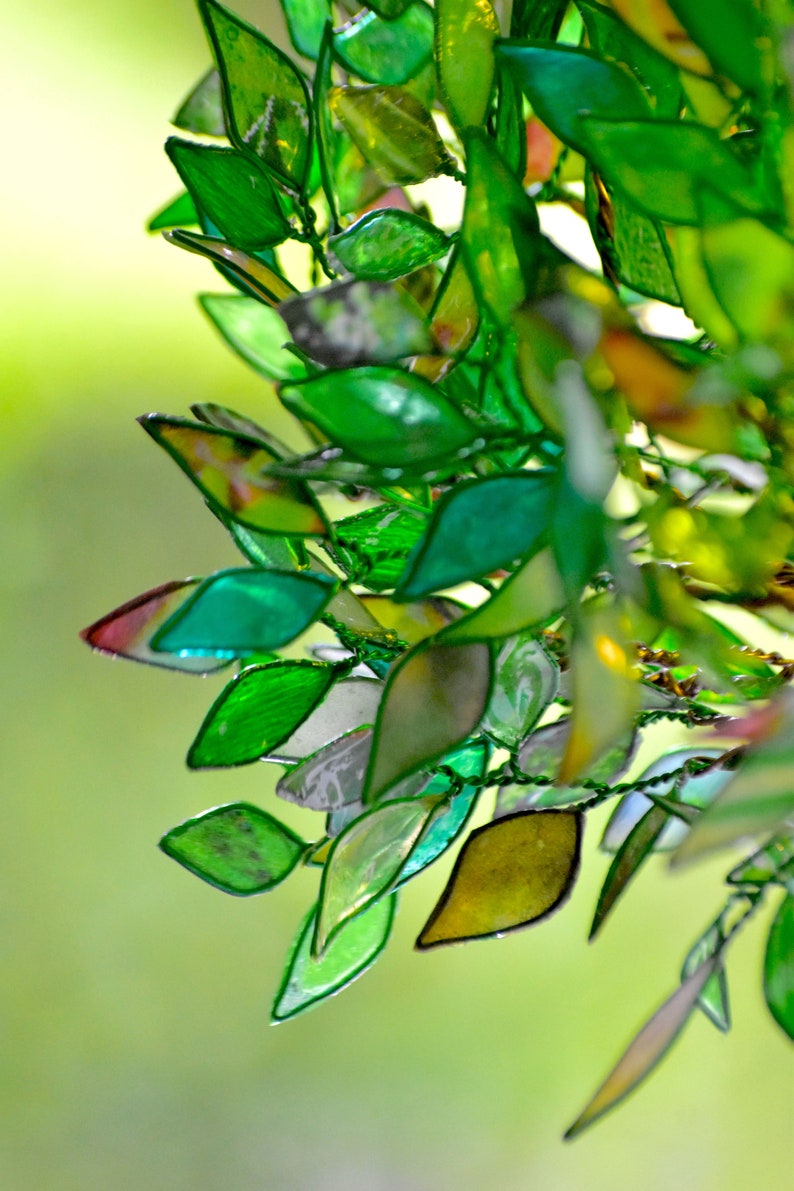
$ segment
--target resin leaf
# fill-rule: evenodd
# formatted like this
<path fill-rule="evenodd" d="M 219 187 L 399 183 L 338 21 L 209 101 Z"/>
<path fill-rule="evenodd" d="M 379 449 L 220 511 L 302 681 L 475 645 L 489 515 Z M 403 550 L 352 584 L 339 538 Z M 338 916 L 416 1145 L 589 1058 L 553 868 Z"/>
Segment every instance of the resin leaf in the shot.
<path fill-rule="evenodd" d="M 197 134 L 221 137 L 226 135 L 226 130 L 223 113 L 221 81 L 218 72 L 212 68 L 202 78 L 190 94 L 185 99 L 172 120 L 173 125 L 179 129 Z"/>
<path fill-rule="evenodd" d="M 531 635 L 515 636 L 504 643 L 496 657 L 493 691 L 481 727 L 498 743 L 512 751 L 531 729 L 552 701 L 557 692 L 559 680 L 559 667 Z"/>
<path fill-rule="evenodd" d="M 509 565 L 538 547 L 548 530 L 553 512 L 556 477 L 552 471 L 543 469 L 488 477 L 459 483 L 442 496 L 435 506 L 431 522 L 422 542 L 410 560 L 396 594 L 397 600 L 408 600 L 476 578 Z"/>
<path fill-rule="evenodd" d="M 417 940 L 417 949 L 503 934 L 545 918 L 560 906 L 569 896 L 578 872 L 582 824 L 580 815 L 568 812 L 546 811 L 520 813 L 483 826 L 471 833 L 458 857 L 446 888 Z"/>
<path fill-rule="evenodd" d="M 328 245 L 330 251 L 343 268 L 361 280 L 374 281 L 389 281 L 403 276 L 426 266 L 445 254 L 450 246 L 450 239 L 431 223 L 410 212 L 392 208 L 374 210 L 365 215 L 341 233 L 329 238 Z"/>
<path fill-rule="evenodd" d="M 167 583 L 143 594 L 115 609 L 81 632 L 81 638 L 94 649 L 113 657 L 119 657 L 171 669 L 203 675 L 215 672 L 229 664 L 230 658 L 204 658 L 173 656 L 152 650 L 150 646 L 151 639 L 161 626 L 169 619 L 201 581 L 196 579 Z"/>
<path fill-rule="evenodd" d="M 396 894 L 380 899 L 341 928 L 320 958 L 312 956 L 311 945 L 315 930 L 317 907 L 313 908 L 304 920 L 290 951 L 281 983 L 271 1011 L 271 1022 L 276 1023 L 287 1020 L 309 1009 L 348 986 L 372 965 L 385 947 L 391 932 L 397 901 Z"/>
<path fill-rule="evenodd" d="M 333 594 L 337 584 L 326 576 L 305 573 L 293 574 L 253 569 L 232 569 L 219 572 L 204 580 L 177 612 L 171 616 L 152 638 L 151 647 L 158 652 L 170 652 L 189 656 L 240 657 L 255 652 L 269 652 L 289 643 L 316 620 Z"/>
<path fill-rule="evenodd" d="M 638 1034 L 607 1079 L 574 1123 L 563 1136 L 570 1141 L 601 1116 L 619 1103 L 651 1072 L 676 1040 L 698 1002 L 699 998 L 717 963 L 717 958 L 705 963 L 682 984 Z"/>
<path fill-rule="evenodd" d="M 452 121 L 459 130 L 484 124 L 493 86 L 494 74 L 493 43 L 499 32 L 499 23 L 490 0 L 437 0 L 435 7 L 435 58 L 443 100 Z"/>
<path fill-rule="evenodd" d="M 147 223 L 147 231 L 153 232 L 185 225 L 198 225 L 199 217 L 192 198 L 188 193 L 184 192 L 159 210 Z"/>
<path fill-rule="evenodd" d="M 259 32 L 214 0 L 201 0 L 200 8 L 213 48 L 220 73 L 229 136 L 235 146 L 258 156 L 271 171 L 289 185 L 302 189 L 308 171 L 311 127 L 310 100 L 304 79 L 286 55 Z"/>
<path fill-rule="evenodd" d="M 637 872 L 642 863 L 651 853 L 668 821 L 668 814 L 661 807 L 653 805 L 632 829 L 614 857 L 601 890 L 588 940 L 593 940 L 617 901 Z"/>
<path fill-rule="evenodd" d="M 355 729 L 374 724 L 384 688 L 383 683 L 377 680 L 359 677 L 340 681 L 335 684 L 321 704 L 279 748 L 276 753 L 265 759 L 288 764 L 317 753 L 320 749 Z"/>
<path fill-rule="evenodd" d="M 279 244 L 290 236 L 292 229 L 283 215 L 275 189 L 266 171 L 256 159 L 232 149 L 226 149 L 170 137 L 166 143 L 166 152 L 197 205 L 227 239 L 241 248 L 257 249 Z"/>
<path fill-rule="evenodd" d="M 784 898 L 773 921 L 768 938 L 764 963 L 764 995 L 771 1014 L 783 1031 L 794 1040 L 794 896 L 789 892 Z"/>
<path fill-rule="evenodd" d="M 405 566 L 406 558 L 426 529 L 426 519 L 412 512 L 389 505 L 380 505 L 334 523 L 334 540 L 329 550 L 353 581 L 376 591 L 381 591 L 395 586 Z"/>
<path fill-rule="evenodd" d="M 442 756 L 472 733 L 479 723 L 487 705 L 491 684 L 491 658 L 489 648 L 483 645 L 449 646 L 423 643 L 401 659 L 389 675 L 375 727 L 375 742 L 365 788 L 365 800 L 376 800 L 397 781 Z"/>
<path fill-rule="evenodd" d="M 367 162 L 387 184 L 397 185 L 417 184 L 452 169 L 453 163 L 442 142 L 429 112 L 412 94 L 396 86 L 377 86 L 365 87 L 337 87 L 332 90 L 329 97 L 330 107 Z"/>
<path fill-rule="evenodd" d="M 713 765 L 703 773 L 691 776 L 682 781 L 672 777 L 655 782 L 651 788 L 653 795 L 674 796 L 686 806 L 702 809 L 709 805 L 731 777 L 731 771 Z M 620 801 L 610 817 L 600 845 L 603 851 L 614 852 L 621 846 L 632 829 L 652 806 L 652 802 L 640 789 L 626 794 Z M 651 778 L 662 778 L 665 773 L 678 769 L 693 759 L 716 759 L 722 755 L 722 749 L 703 747 L 688 749 L 678 749 L 665 753 L 642 772 L 637 779 L 644 782 Z M 656 850 L 668 849 L 677 845 L 686 833 L 686 825 L 679 820 L 671 819 L 656 845 Z"/>
<path fill-rule="evenodd" d="M 430 384 L 418 377 L 388 367 L 364 367 L 359 369 L 323 374 L 300 384 L 293 383 L 282 386 L 280 396 L 286 407 L 300 417 L 316 425 L 336 444 L 362 462 L 390 468 L 427 465 L 444 457 L 454 455 L 473 443 L 479 429 Z"/>
<path fill-rule="evenodd" d="M 251 804 L 240 802 L 215 808 L 185 822 L 168 832 L 159 842 L 159 847 L 191 872 L 225 892 L 240 896 L 247 896 L 267 891 L 275 887 L 290 874 L 306 850 L 306 844 L 288 828 L 270 815 Z"/>
<path fill-rule="evenodd" d="M 285 774 L 277 783 L 276 792 L 279 797 L 309 809 L 331 813 L 344 807 L 359 806 L 361 814 L 365 810 L 362 799 L 364 782 L 372 746 L 373 732 L 371 727 L 357 728 L 322 748 Z M 390 800 L 415 796 L 427 783 L 427 774 L 414 774 L 388 791 Z"/>
<path fill-rule="evenodd" d="M 329 0 L 281 0 L 291 43 L 298 53 L 310 59 L 317 60 L 320 51 L 326 24 L 331 19 L 331 8 Z"/>
<path fill-rule="evenodd" d="M 354 279 L 336 282 L 294 297 L 280 305 L 279 313 L 286 323 L 293 341 L 311 359 L 328 366 L 341 368 L 359 365 L 388 363 L 429 350 L 431 343 L 422 312 L 409 294 L 391 285 Z"/>
<path fill-rule="evenodd" d="M 532 556 L 509 577 L 489 600 L 449 628 L 444 635 L 445 642 L 481 641 L 508 637 L 534 626 L 542 627 L 560 613 L 565 603 L 565 594 L 551 549 L 545 549 Z"/>
<path fill-rule="evenodd" d="M 192 769 L 236 766 L 250 763 L 269 753 L 288 738 L 326 695 L 336 676 L 334 668 L 317 662 L 305 661 L 279 660 L 268 664 L 252 666 L 244 670 L 232 680 L 216 700 L 206 717 L 188 753 L 187 764 Z"/>
<path fill-rule="evenodd" d="M 334 54 L 347 71 L 368 82 L 380 84 L 404 84 L 415 78 L 425 64 L 431 59 L 433 50 L 433 11 L 421 0 L 416 0 L 401 14 L 385 20 L 372 11 L 363 11 L 334 35 Z"/>
<path fill-rule="evenodd" d="M 222 240 L 186 231 L 181 228 L 164 233 L 164 238 L 178 247 L 206 258 L 241 282 L 259 298 L 273 307 L 296 292 L 291 284 L 255 256 L 247 253 Z"/>
<path fill-rule="evenodd" d="M 305 485 L 297 481 L 281 479 L 264 474 L 264 469 L 277 459 L 275 455 L 255 439 L 236 435 L 184 419 L 151 414 L 140 417 L 139 421 L 150 436 L 165 449 L 203 494 L 213 511 L 253 530 L 289 536 L 325 536 L 328 530 L 319 509 Z"/>
<path fill-rule="evenodd" d="M 230 347 L 244 360 L 266 378 L 273 381 L 303 379 L 306 375 L 306 367 L 294 354 L 284 348 L 290 338 L 282 318 L 277 312 L 256 299 L 240 294 L 204 295 L 199 298 L 201 306 Z"/>

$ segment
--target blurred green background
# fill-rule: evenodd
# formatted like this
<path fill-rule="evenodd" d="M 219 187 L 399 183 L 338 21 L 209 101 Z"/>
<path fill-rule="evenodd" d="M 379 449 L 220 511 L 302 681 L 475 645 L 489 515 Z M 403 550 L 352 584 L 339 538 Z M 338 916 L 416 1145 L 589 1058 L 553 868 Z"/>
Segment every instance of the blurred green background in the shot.
<path fill-rule="evenodd" d="M 146 440 L 132 418 L 151 409 L 184 413 L 192 400 L 220 401 L 266 418 L 274 397 L 228 353 L 203 320 L 191 295 L 221 286 L 205 264 L 144 235 L 143 218 L 179 189 L 161 147 L 174 107 L 210 59 L 190 0 L 6 1 L 4 23 L 3 312 L 1 594 L 5 631 L 0 912 L 3 941 L 0 1186 L 17 1191 L 91 1191 L 95 1188 L 402 1191 L 684 1187 L 712 1191 L 788 1185 L 792 1138 L 790 1049 L 763 1009 L 759 986 L 761 922 L 739 940 L 730 958 L 735 1030 L 725 1039 L 700 1017 L 646 1088 L 574 1145 L 561 1145 L 562 1133 L 634 1031 L 674 985 L 685 948 L 718 907 L 722 861 L 674 878 L 654 861 L 594 949 L 584 942 L 605 861 L 595 853 L 597 823 L 589 825 L 582 879 L 567 910 L 538 929 L 487 943 L 418 956 L 410 947 L 446 874 L 435 870 L 408 889 L 391 948 L 374 970 L 337 1000 L 288 1025 L 271 1029 L 266 1018 L 282 960 L 317 879 L 304 871 L 264 899 L 229 899 L 189 876 L 154 847 L 163 830 L 213 804 L 242 797 L 271 806 L 272 773 L 262 765 L 224 774 L 187 774 L 183 754 L 222 680 L 197 680 L 90 656 L 77 630 L 130 596 L 168 579 L 204 573 L 235 560 L 232 548 L 175 467 Z M 261 24 L 272 24 L 272 9 L 250 1 L 240 7 Z"/>

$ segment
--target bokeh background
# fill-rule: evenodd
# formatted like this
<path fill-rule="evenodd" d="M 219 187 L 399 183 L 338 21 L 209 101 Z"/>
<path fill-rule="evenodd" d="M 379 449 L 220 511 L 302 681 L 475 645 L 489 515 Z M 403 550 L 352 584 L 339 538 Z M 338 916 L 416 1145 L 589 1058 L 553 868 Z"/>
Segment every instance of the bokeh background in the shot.
<path fill-rule="evenodd" d="M 266 1022 L 281 963 L 317 879 L 304 871 L 264 899 L 230 899 L 189 876 L 154 847 L 162 831 L 213 804 L 242 797 L 270 806 L 272 777 L 264 765 L 222 774 L 187 774 L 183 754 L 222 680 L 199 680 L 91 657 L 76 631 L 128 597 L 167 579 L 208 572 L 235 560 L 231 548 L 191 487 L 132 421 L 146 410 L 185 412 L 190 401 L 219 401 L 267 418 L 275 399 L 205 326 L 192 294 L 218 286 L 208 266 L 143 233 L 144 218 L 179 189 L 161 148 L 169 114 L 210 60 L 191 0 L 6 0 L 3 19 L 2 324 L 0 595 L 3 628 L 0 907 L 3 940 L 0 1185 L 10 1191 L 215 1191 L 434 1191 L 619 1189 L 734 1191 L 788 1184 L 793 1144 L 791 1050 L 763 1010 L 759 986 L 763 924 L 741 936 L 729 960 L 735 1027 L 726 1039 L 699 1017 L 647 1087 L 571 1147 L 559 1137 L 637 1027 L 674 985 L 683 953 L 718 906 L 722 861 L 673 878 L 654 860 L 593 949 L 584 942 L 605 860 L 596 853 L 597 824 L 589 827 L 582 879 L 567 910 L 538 929 L 487 943 L 418 956 L 411 944 L 445 877 L 446 863 L 409 887 L 388 954 L 337 1001 L 277 1029 Z M 240 0 L 239 8 L 262 25 L 279 21 L 267 3 Z"/>

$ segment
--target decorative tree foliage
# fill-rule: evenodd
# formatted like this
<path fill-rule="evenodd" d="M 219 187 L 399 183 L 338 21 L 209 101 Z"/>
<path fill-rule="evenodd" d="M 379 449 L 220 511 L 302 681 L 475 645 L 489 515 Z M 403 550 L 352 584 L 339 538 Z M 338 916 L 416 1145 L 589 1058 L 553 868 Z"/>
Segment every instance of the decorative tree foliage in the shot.
<path fill-rule="evenodd" d="M 200 579 L 175 580 L 123 604 L 83 633 L 96 650 L 193 674 L 239 668 L 216 698 L 187 755 L 190 767 L 232 767 L 261 759 L 279 767 L 276 796 L 324 816 L 307 844 L 268 812 L 240 802 L 206 812 L 166 833 L 160 847 L 192 872 L 233 895 L 267 892 L 302 862 L 320 870 L 317 900 L 300 926 L 273 1006 L 273 1021 L 288 1019 L 340 990 L 376 960 L 389 938 L 399 887 L 444 855 L 478 815 L 416 945 L 424 949 L 538 924 L 574 891 L 584 822 L 594 807 L 616 800 L 601 846 L 610 856 L 590 935 L 601 931 L 647 860 L 664 849 L 676 866 L 733 847 L 723 910 L 688 950 L 679 987 L 636 1038 L 567 1135 L 572 1136 L 616 1104 L 652 1070 L 698 1006 L 722 1030 L 730 1025 L 725 964 L 730 941 L 750 915 L 771 902 L 762 990 L 776 1023 L 794 1037 L 794 666 L 783 641 L 794 629 L 794 12 L 787 0 L 673 1 L 516 0 L 508 28 L 486 0 L 379 0 L 357 12 L 329 0 L 281 0 L 297 62 L 216 0 L 199 0 L 213 64 L 178 110 L 166 149 L 186 189 L 151 220 L 176 245 L 206 258 L 234 289 L 200 299 L 226 343 L 270 385 L 295 421 L 294 450 L 245 416 L 213 405 L 194 406 L 194 418 L 148 413 L 140 422 L 186 474 L 241 550 L 244 564 Z M 543 234 L 539 214 L 552 201 L 589 224 L 603 269 L 587 268 Z M 650 297 L 680 308 L 693 322 L 679 339 L 655 332 Z M 453 227 L 422 182 L 441 176 L 461 193 L 463 220 Z M 303 243 L 313 265 L 303 278 L 281 246 Z"/>

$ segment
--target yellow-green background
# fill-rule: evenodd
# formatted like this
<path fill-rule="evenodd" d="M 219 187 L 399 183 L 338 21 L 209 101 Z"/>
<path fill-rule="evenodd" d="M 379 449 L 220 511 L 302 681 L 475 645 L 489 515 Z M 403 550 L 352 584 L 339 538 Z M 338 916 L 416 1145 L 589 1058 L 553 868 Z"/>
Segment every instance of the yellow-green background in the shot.
<path fill-rule="evenodd" d="M 674 985 L 684 949 L 718 905 L 719 863 L 673 878 L 655 861 L 592 949 L 584 941 L 605 859 L 595 854 L 596 824 L 588 832 L 582 879 L 566 911 L 533 932 L 425 956 L 410 950 L 444 873 L 418 880 L 406 895 L 391 948 L 372 972 L 335 1002 L 276 1030 L 266 1020 L 283 957 L 315 880 L 303 871 L 267 898 L 236 901 L 195 880 L 156 851 L 160 832 L 210 805 L 242 796 L 271 806 L 267 769 L 188 775 L 182 757 L 219 684 L 91 657 L 76 630 L 128 597 L 168 579 L 210 571 L 234 558 L 222 533 L 178 471 L 134 425 L 134 415 L 154 409 L 183 413 L 191 400 L 218 400 L 264 416 L 273 399 L 206 327 L 191 295 L 216 283 L 208 266 L 144 235 L 143 217 L 178 190 L 161 147 L 169 113 L 209 60 L 190 0 L 6 1 L 3 14 L 2 369 L 0 584 L 3 629 L 0 854 L 0 926 L 4 957 L 0 1013 L 0 1185 L 10 1191 L 363 1189 L 367 1191 L 649 1189 L 728 1191 L 787 1185 L 792 1154 L 790 1048 L 763 1010 L 759 988 L 762 924 L 739 940 L 729 961 L 736 1029 L 725 1039 L 699 1018 L 647 1088 L 571 1147 L 558 1138 L 636 1027 Z M 246 12 L 267 24 L 269 10 L 248 1 Z"/>

